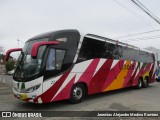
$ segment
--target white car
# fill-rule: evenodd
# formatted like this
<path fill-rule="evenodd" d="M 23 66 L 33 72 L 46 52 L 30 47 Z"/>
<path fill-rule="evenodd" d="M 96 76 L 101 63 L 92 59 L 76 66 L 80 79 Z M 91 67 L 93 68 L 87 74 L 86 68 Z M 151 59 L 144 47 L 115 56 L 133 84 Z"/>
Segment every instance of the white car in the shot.
<path fill-rule="evenodd" d="M 10 71 L 8 71 L 9 76 L 10 75 L 13 75 L 15 71 L 14 69 Z"/>

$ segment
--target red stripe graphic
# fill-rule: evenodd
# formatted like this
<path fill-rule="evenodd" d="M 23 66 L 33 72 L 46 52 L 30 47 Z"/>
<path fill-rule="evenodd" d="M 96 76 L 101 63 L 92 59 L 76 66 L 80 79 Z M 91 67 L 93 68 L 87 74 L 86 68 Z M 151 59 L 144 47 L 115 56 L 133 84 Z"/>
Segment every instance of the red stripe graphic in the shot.
<path fill-rule="evenodd" d="M 105 62 L 99 70 L 94 76 L 91 81 L 88 87 L 88 90 L 89 94 L 93 94 L 99 92 L 103 91 L 102 90 L 102 88 L 106 80 L 106 78 L 110 70 L 111 66 L 113 62 L 113 60 L 109 59 L 105 61 Z"/>
<path fill-rule="evenodd" d="M 140 75 L 141 76 L 144 69 L 144 62 L 142 66 L 139 71 L 139 72 L 135 78 L 134 79 L 134 83 L 132 84 L 136 84 L 137 86 Z"/>
<path fill-rule="evenodd" d="M 61 86 L 67 77 L 69 75 L 70 71 L 67 71 L 67 72 L 63 74 L 59 80 L 50 88 L 41 95 L 38 97 L 37 96 L 37 100 L 40 96 L 42 100 L 44 102 L 50 102 L 51 100 L 59 89 L 60 89 Z"/>
<path fill-rule="evenodd" d="M 85 82 L 88 86 L 93 76 L 93 74 L 94 74 L 98 64 L 100 60 L 99 57 L 98 59 L 94 59 L 90 64 L 88 67 L 81 76 L 78 81 L 79 82 Z"/>
<path fill-rule="evenodd" d="M 135 80 L 134 84 L 138 84 L 139 77 L 142 76 L 144 75 L 142 74 L 144 74 L 148 71 L 149 71 L 151 64 L 152 63 L 150 63 L 146 65 L 145 63 L 144 62 L 140 71 L 136 77 Z M 145 64 L 146 66 L 145 68 Z"/>
<path fill-rule="evenodd" d="M 154 62 L 149 73 L 149 83 L 151 83 L 155 81 L 155 77 L 154 66 L 155 68 L 154 64 L 155 66 Z"/>
<path fill-rule="evenodd" d="M 131 76 L 136 66 L 136 62 L 133 62 L 132 65 L 131 64 L 128 70 L 128 72 L 124 81 L 123 86 L 124 87 L 128 87 L 132 85 L 132 81 L 131 80 L 132 76 Z"/>
<path fill-rule="evenodd" d="M 104 90 L 114 81 L 116 77 L 120 72 L 123 67 L 124 61 L 125 60 L 119 60 L 119 62 L 110 70 L 108 75 L 106 79 L 106 81 L 103 86 L 102 90 Z"/>
<path fill-rule="evenodd" d="M 95 71 L 100 60 L 99 58 L 97 59 L 92 60 L 92 62 L 90 64 L 81 76 L 77 82 L 84 82 L 88 84 L 90 83 L 91 78 L 92 78 Z M 73 84 L 74 84 L 75 76 L 74 76 L 67 86 L 66 85 L 65 89 L 63 89 L 59 95 L 53 100 L 55 101 L 60 99 L 61 96 L 63 99 L 66 99 L 70 97 L 70 91 Z"/>
<path fill-rule="evenodd" d="M 138 63 L 136 69 L 133 74 L 134 75 L 132 75 L 130 80 L 132 85 L 134 84 L 135 77 L 139 67 Z"/>
<path fill-rule="evenodd" d="M 54 101 L 61 100 L 62 99 L 66 99 L 70 98 L 70 92 L 75 80 L 76 74 L 70 81 L 63 89 L 53 100 Z"/>

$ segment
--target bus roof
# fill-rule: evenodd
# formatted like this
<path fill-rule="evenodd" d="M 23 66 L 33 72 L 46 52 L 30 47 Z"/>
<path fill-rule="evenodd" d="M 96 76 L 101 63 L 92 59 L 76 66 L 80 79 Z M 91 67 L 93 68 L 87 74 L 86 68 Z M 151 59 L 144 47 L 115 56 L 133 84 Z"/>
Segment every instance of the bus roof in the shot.
<path fill-rule="evenodd" d="M 69 29 L 65 30 L 58 30 L 44 33 L 37 35 L 29 39 L 27 42 L 30 41 L 37 39 L 46 38 L 47 37 L 51 37 L 55 35 L 55 34 L 64 33 L 68 33 L 66 32 L 73 33 L 79 33 L 78 30 L 74 29 Z"/>
<path fill-rule="evenodd" d="M 152 53 L 153 53 L 153 52 L 143 49 L 141 49 L 138 47 L 131 45 L 130 45 L 126 43 L 120 42 L 121 41 L 111 39 L 96 35 L 92 34 L 85 34 L 84 37 L 95 39 L 102 41 L 109 42 L 115 44 L 117 44 L 121 46 L 126 46 L 131 48 L 136 49 L 147 52 Z M 56 34 L 61 33 L 65 33 L 69 32 L 74 33 L 79 33 L 79 31 L 75 29 L 68 29 L 64 30 L 60 30 L 48 32 L 37 35 L 33 37 L 28 40 L 27 41 L 27 42 L 30 41 L 37 39 L 49 37 L 51 37 Z"/>

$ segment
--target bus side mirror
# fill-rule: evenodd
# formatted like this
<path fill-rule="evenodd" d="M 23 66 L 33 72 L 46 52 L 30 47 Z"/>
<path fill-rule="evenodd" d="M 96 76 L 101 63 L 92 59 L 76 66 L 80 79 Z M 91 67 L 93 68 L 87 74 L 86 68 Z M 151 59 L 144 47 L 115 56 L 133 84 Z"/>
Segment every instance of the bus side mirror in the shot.
<path fill-rule="evenodd" d="M 6 52 L 5 59 L 7 62 L 9 58 L 9 57 L 12 52 L 22 51 L 22 48 L 13 48 L 15 49 L 10 49 Z"/>
<path fill-rule="evenodd" d="M 39 47 L 45 45 L 57 45 L 61 43 L 57 41 L 44 41 L 42 42 L 37 42 L 33 44 L 31 52 L 31 57 L 34 59 L 38 58 L 37 57 Z"/>

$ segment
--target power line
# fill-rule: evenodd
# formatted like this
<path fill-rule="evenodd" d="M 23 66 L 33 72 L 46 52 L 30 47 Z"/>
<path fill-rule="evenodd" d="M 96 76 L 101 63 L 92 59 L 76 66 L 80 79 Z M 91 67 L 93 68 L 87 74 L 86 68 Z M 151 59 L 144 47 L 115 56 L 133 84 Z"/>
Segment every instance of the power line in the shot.
<path fill-rule="evenodd" d="M 160 29 L 156 29 L 158 30 L 154 30 L 142 32 L 133 34 L 123 36 L 115 37 L 114 39 L 127 37 L 138 35 L 149 33 L 160 31 Z"/>
<path fill-rule="evenodd" d="M 139 8 L 140 8 L 153 19 L 159 24 L 160 24 L 160 19 L 155 15 L 145 6 L 138 0 L 135 0 L 137 1 L 133 0 L 131 0 L 135 2 L 136 5 L 136 1 L 138 2 L 137 5 Z M 138 5 L 139 5 L 140 6 L 138 6 Z"/>
<path fill-rule="evenodd" d="M 138 0 L 136 1 L 141 5 L 154 17 L 158 22 L 159 23 L 160 23 L 160 19 L 154 14 L 145 6 Z"/>
<path fill-rule="evenodd" d="M 122 7 L 134 15 L 135 17 L 144 22 L 148 25 L 152 27 L 153 29 L 153 26 L 145 21 L 143 17 L 142 19 L 142 16 L 137 15 L 137 14 L 125 6 L 119 2 L 115 0 L 113 1 L 115 2 L 120 6 Z"/>
<path fill-rule="evenodd" d="M 156 35 L 158 36 L 151 36 L 138 38 L 126 40 L 122 40 L 127 42 L 132 41 L 139 41 L 144 40 L 155 39 L 160 38 L 160 35 Z"/>
<path fill-rule="evenodd" d="M 143 11 L 154 20 L 159 24 L 160 24 L 160 19 L 155 15 L 146 7 L 138 0 L 134 1 L 136 0 L 130 0 Z"/>
<path fill-rule="evenodd" d="M 144 39 L 136 40 L 132 39 L 134 40 L 127 40 L 124 42 L 128 42 L 137 41 L 144 41 L 153 39 L 157 39 L 160 38 L 160 37 L 157 37 L 153 38 Z"/>

